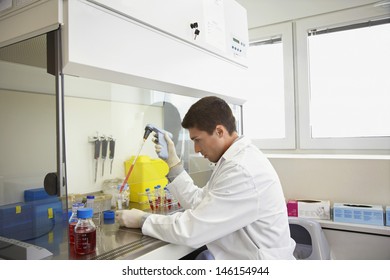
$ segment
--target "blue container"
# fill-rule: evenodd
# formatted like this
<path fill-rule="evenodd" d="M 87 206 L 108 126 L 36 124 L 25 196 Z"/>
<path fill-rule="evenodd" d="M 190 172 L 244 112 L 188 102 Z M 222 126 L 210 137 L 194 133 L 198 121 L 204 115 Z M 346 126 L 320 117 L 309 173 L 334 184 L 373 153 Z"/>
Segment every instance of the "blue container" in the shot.
<path fill-rule="evenodd" d="M 104 224 L 114 224 L 115 222 L 115 212 L 111 210 L 107 210 L 103 212 L 104 222 Z"/>
<path fill-rule="evenodd" d="M 39 200 L 51 198 L 50 197 L 49 193 L 48 195 L 44 188 L 36 188 L 34 189 L 29 189 L 24 191 L 24 198 L 25 202 L 29 202 Z"/>
<path fill-rule="evenodd" d="M 22 240 L 31 238 L 32 234 L 33 225 L 32 218 L 32 205 L 27 204 L 22 202 L 20 203 L 16 203 L 0 206 L 0 235 L 9 238 Z"/>
<path fill-rule="evenodd" d="M 40 235 L 45 234 L 51 231 L 57 223 L 62 223 L 64 216 L 63 214 L 62 203 L 57 197 L 36 201 L 28 203 L 32 205 L 33 225 L 33 230 L 35 237 Z"/>
<path fill-rule="evenodd" d="M 352 223 L 361 224 L 373 225 L 384 226 L 384 216 L 383 207 L 380 205 L 364 205 L 352 204 L 338 203 L 334 203 L 333 210 L 333 220 L 336 222 Z"/>

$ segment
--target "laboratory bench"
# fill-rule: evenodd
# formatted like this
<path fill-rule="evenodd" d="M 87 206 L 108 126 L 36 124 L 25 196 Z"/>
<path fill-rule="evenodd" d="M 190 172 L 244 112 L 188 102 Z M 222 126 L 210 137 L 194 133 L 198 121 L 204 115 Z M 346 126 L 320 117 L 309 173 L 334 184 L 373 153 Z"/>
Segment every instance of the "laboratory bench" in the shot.
<path fill-rule="evenodd" d="M 19 256 L 12 252 L 12 257 L 2 257 L 5 259 L 36 259 L 59 260 L 122 260 L 126 259 L 153 260 L 177 260 L 186 257 L 197 249 L 184 246 L 172 244 L 147 236 L 143 235 L 140 229 L 133 229 L 122 227 L 117 223 L 103 223 L 97 227 L 96 236 L 96 252 L 85 255 L 77 255 L 69 243 L 68 232 L 68 224 L 66 220 L 61 223 L 56 223 L 53 227 L 34 238 L 23 240 L 23 242 L 10 239 L 15 242 L 15 248 L 21 245 L 27 247 L 26 252 L 20 253 Z M 5 244 L 0 239 L 1 249 L 12 246 Z M 17 249 L 12 251 L 18 251 Z"/>
<path fill-rule="evenodd" d="M 64 250 L 61 250 L 59 255 L 53 257 L 53 259 L 81 259 L 104 260 L 135 259 L 149 259 L 153 260 L 162 259 L 169 259 L 173 260 L 182 258 L 194 251 L 196 249 L 190 247 L 172 244 L 147 236 L 143 235 L 140 229 L 131 229 L 123 227 L 120 227 L 118 223 L 108 224 L 102 223 L 102 225 L 97 228 L 96 237 L 96 251 L 88 255 L 76 255 L 72 249 L 68 250 L 67 244 L 63 244 Z M 68 239 L 64 239 L 64 243 L 68 243 Z"/>

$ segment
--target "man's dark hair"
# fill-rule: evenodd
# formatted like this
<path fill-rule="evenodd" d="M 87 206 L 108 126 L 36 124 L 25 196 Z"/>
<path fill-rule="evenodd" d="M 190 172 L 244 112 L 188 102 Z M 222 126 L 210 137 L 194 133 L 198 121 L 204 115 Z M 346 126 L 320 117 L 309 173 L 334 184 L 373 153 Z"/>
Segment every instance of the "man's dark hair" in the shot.
<path fill-rule="evenodd" d="M 190 128 L 196 128 L 200 130 L 205 131 L 210 135 L 213 133 L 217 125 L 222 125 L 226 128 L 230 135 L 236 131 L 236 125 L 235 118 L 229 105 L 222 99 L 215 96 L 209 96 L 201 99 L 192 105 L 186 114 L 182 122 L 182 127 L 187 129 Z"/>

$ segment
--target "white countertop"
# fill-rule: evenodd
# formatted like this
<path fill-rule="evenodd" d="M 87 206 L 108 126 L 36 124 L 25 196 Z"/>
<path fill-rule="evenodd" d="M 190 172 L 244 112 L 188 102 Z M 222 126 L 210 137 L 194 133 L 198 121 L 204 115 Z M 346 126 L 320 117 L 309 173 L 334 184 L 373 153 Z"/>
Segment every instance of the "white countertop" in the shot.
<path fill-rule="evenodd" d="M 322 228 L 331 229 L 350 231 L 357 232 L 375 234 L 387 236 L 390 236 L 390 227 L 388 226 L 383 226 L 367 225 L 363 224 L 345 223 L 336 222 L 329 220 L 317 220 L 321 225 Z"/>

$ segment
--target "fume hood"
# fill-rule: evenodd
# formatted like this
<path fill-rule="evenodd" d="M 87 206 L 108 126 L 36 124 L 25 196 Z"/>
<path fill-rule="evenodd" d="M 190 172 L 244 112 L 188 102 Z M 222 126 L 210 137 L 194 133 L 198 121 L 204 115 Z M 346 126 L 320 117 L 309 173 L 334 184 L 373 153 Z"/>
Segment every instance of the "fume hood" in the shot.
<path fill-rule="evenodd" d="M 2 158 L 0 162 L 0 206 L 23 203 L 23 190 L 41 188 L 45 177 L 49 172 L 57 176 L 52 178 L 57 187 L 56 195 L 60 196 L 65 217 L 56 217 L 55 222 L 66 221 L 65 214 L 70 207 L 68 197 L 70 193 L 86 193 L 100 191 L 104 181 L 124 177 L 124 162 L 134 154 L 142 137 L 145 124 L 152 123 L 175 133 L 179 144 L 175 147 L 185 160 L 187 168 L 195 180 L 203 182 L 212 169 L 208 163 L 193 152 L 187 135 L 180 127 L 180 120 L 191 104 L 201 97 L 208 95 L 217 95 L 226 99 L 234 110 L 239 127 L 241 112 L 240 85 L 244 82 L 246 70 L 247 27 L 245 10 L 233 0 L 215 1 L 163 1 L 122 1 L 86 0 L 65 1 L 49 0 L 32 0 L 28 1 L 3 1 L 0 5 L 0 89 L 0 126 L 4 132 L 0 147 Z M 20 233 L 32 232 L 32 236 L 20 235 L 19 241 L 36 240 L 34 244 L 45 247 L 55 256 L 65 257 L 58 245 L 65 243 L 62 225 L 45 234 L 40 230 L 38 240 L 34 230 L 35 222 L 26 217 L 26 224 L 18 223 Z M 93 146 L 89 140 L 97 135 L 115 138 L 116 147 L 112 170 L 101 171 L 102 162 L 99 162 L 99 175 L 95 183 Z M 143 154 L 156 157 L 152 142 L 145 144 Z M 155 243 L 154 248 L 167 245 L 163 243 Z M 47 240 L 55 241 L 48 245 Z"/>

